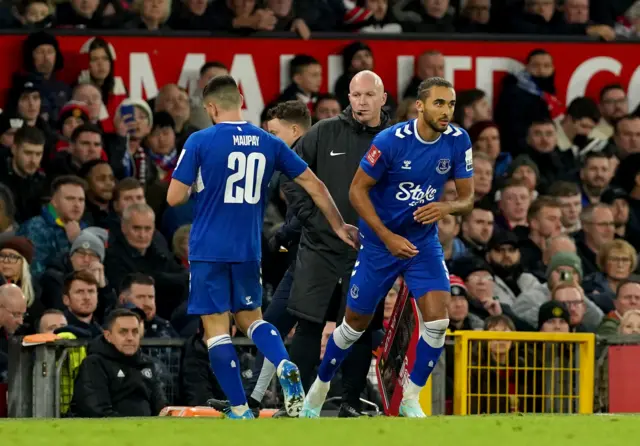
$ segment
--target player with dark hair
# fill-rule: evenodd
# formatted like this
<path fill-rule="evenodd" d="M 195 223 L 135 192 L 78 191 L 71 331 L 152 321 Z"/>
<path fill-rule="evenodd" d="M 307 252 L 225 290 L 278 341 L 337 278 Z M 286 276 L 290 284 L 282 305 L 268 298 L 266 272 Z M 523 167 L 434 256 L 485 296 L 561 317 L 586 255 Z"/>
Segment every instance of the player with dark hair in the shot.
<path fill-rule="evenodd" d="M 445 305 L 450 297 L 450 285 L 442 248 L 438 240 L 437 222 L 447 215 L 468 213 L 472 208 L 474 200 L 472 147 L 467 132 L 450 124 L 455 106 L 455 91 L 449 82 L 441 78 L 429 78 L 420 84 L 416 105 L 419 115 L 417 119 L 401 123 L 383 131 L 375 137 L 369 151 L 362 160 L 350 188 L 350 200 L 361 218 L 360 227 L 362 246 L 352 274 L 345 318 L 329 339 L 317 378 L 309 390 L 300 417 L 318 418 L 329 389 L 330 382 L 353 345 L 362 335 L 369 324 L 378 304 L 386 295 L 398 276 L 402 275 L 417 304 L 424 322 L 416 351 L 416 360 L 405 388 L 399 414 L 405 417 L 425 417 L 417 399 L 442 352 L 449 321 Z M 458 197 L 455 201 L 439 202 L 445 183 L 451 178 L 455 180 Z"/>
<path fill-rule="evenodd" d="M 270 362 L 275 365 L 285 398 L 285 408 L 289 415 L 296 416 L 300 411 L 304 395 L 297 366 L 291 362 L 277 329 L 271 324 L 261 319 L 262 291 L 260 272 L 261 236 L 268 184 L 275 170 L 282 172 L 306 190 L 342 241 L 353 247 L 357 247 L 357 228 L 346 224 L 325 186 L 296 154 L 284 142 L 240 118 L 243 99 L 234 78 L 223 75 L 212 78 L 203 90 L 203 104 L 210 118 L 216 125 L 191 135 L 185 144 L 168 190 L 167 203 L 174 207 L 187 201 L 191 192 L 195 194 L 194 220 L 190 235 L 189 257 L 191 272 L 188 312 L 202 317 L 212 368 L 231 406 L 227 413 L 230 418 L 253 418 L 253 413 L 249 410 L 239 371 L 239 361 L 229 335 L 229 312 L 233 313 L 237 327 L 247 334 Z"/>

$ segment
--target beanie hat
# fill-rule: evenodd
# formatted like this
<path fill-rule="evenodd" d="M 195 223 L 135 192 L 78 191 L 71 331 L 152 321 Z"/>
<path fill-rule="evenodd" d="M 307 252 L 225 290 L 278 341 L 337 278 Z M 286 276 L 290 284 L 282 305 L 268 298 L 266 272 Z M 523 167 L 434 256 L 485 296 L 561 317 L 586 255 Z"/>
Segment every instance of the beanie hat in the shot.
<path fill-rule="evenodd" d="M 582 265 L 581 260 L 575 253 L 569 252 L 557 252 L 552 258 L 549 264 L 547 271 L 547 278 L 549 278 L 553 271 L 562 266 L 569 267 L 573 268 L 578 274 L 581 281 L 583 277 L 583 269 Z"/>
<path fill-rule="evenodd" d="M 71 117 L 71 116 L 82 119 L 86 123 L 90 123 L 89 110 L 85 104 L 81 102 L 77 101 L 68 101 L 63 107 L 60 111 L 58 119 L 58 126 L 60 131 L 63 125 L 67 118 Z"/>
<path fill-rule="evenodd" d="M 105 246 L 107 246 L 109 236 L 109 232 L 105 229 L 100 227 L 95 226 L 91 226 L 86 228 L 83 231 L 89 233 L 95 236 L 102 241 Z"/>
<path fill-rule="evenodd" d="M 86 230 L 83 230 L 73 243 L 70 251 L 70 255 L 73 255 L 77 250 L 81 249 L 85 249 L 93 251 L 100 259 L 101 262 L 104 262 L 105 252 L 105 247 L 103 242 L 97 236 Z"/>
<path fill-rule="evenodd" d="M 453 274 L 457 275 L 461 279 L 465 281 L 467 280 L 468 276 L 477 271 L 486 271 L 493 275 L 493 271 L 489 264 L 483 259 L 473 256 L 465 256 L 454 261 L 451 269 Z"/>
<path fill-rule="evenodd" d="M 371 48 L 366 44 L 360 41 L 354 41 L 345 47 L 342 52 L 343 60 L 343 69 L 344 73 L 350 73 L 351 64 L 352 60 L 357 52 L 363 50 L 367 51 L 372 54 Z"/>
<path fill-rule="evenodd" d="M 33 53 L 35 49 L 42 45 L 52 45 L 56 52 L 56 57 L 54 71 L 57 71 L 63 68 L 64 64 L 63 56 L 60 50 L 58 41 L 54 35 L 44 31 L 38 31 L 33 33 L 29 34 L 23 45 L 23 60 L 26 71 L 31 72 L 35 69 L 33 58 Z"/>
<path fill-rule="evenodd" d="M 19 236 L 14 236 L 3 241 L 0 245 L 0 249 L 11 249 L 19 253 L 23 257 L 24 257 L 27 263 L 31 264 L 33 259 L 35 249 L 33 244 L 30 240 L 25 237 Z"/>
<path fill-rule="evenodd" d="M 570 314 L 566 306 L 563 302 L 554 301 L 550 301 L 545 303 L 540 307 L 538 317 L 538 329 L 540 330 L 544 324 L 548 321 L 556 318 L 560 318 L 564 320 L 570 325 Z"/>
<path fill-rule="evenodd" d="M 479 121 L 475 123 L 469 128 L 468 133 L 472 144 L 475 144 L 479 137 L 482 132 L 489 128 L 494 128 L 498 129 L 498 125 L 494 122 L 489 120 Z"/>
<path fill-rule="evenodd" d="M 517 168 L 524 165 L 530 167 L 535 173 L 537 178 L 540 179 L 540 171 L 538 166 L 529 155 L 521 154 L 516 157 L 513 161 L 509 167 L 507 174 L 508 177 L 511 177 Z"/>
<path fill-rule="evenodd" d="M 468 291 L 464 282 L 461 278 L 455 275 L 450 275 L 450 280 L 451 296 L 461 296 L 468 297 Z"/>
<path fill-rule="evenodd" d="M 131 105 L 139 108 L 147 114 L 150 126 L 153 127 L 153 114 L 151 109 L 148 103 L 141 99 L 135 99 L 127 98 L 120 103 L 117 110 L 117 114 L 120 115 L 120 111 L 122 106 L 127 105 Z"/>

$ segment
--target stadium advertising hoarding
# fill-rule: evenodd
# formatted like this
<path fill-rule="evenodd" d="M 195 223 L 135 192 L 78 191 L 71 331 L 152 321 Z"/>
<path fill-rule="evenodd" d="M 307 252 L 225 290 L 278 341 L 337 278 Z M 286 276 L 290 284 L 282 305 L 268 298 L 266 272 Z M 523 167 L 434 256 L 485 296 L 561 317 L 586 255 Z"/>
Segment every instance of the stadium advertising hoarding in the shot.
<path fill-rule="evenodd" d="M 388 91 L 397 96 L 398 91 L 403 92 L 413 74 L 417 56 L 427 49 L 439 49 L 445 56 L 445 77 L 452 81 L 457 89 L 480 88 L 493 98 L 497 95 L 500 81 L 506 72 L 522 69 L 527 53 L 536 48 L 545 48 L 554 57 L 556 68 L 556 83 L 559 99 L 569 101 L 577 96 L 587 95 L 596 98 L 599 88 L 608 83 L 619 82 L 627 89 L 632 109 L 640 103 L 640 43 L 494 42 L 478 41 L 365 40 L 372 49 L 375 61 L 375 69 L 381 76 Z M 155 97 L 160 86 L 174 81 L 192 92 L 196 87 L 198 70 L 205 61 L 218 60 L 229 66 L 232 74 L 240 83 L 244 94 L 247 118 L 256 122 L 265 104 L 269 103 L 288 83 L 288 61 L 296 54 L 305 53 L 316 57 L 324 67 L 323 91 L 331 91 L 336 80 L 342 72 L 340 50 L 352 40 L 327 39 L 306 41 L 295 39 L 280 39 L 110 36 L 106 38 L 113 46 L 116 57 L 116 75 L 122 78 L 132 97 Z M 59 36 L 60 45 L 65 57 L 65 67 L 61 78 L 71 83 L 77 78 L 79 71 L 87 66 L 87 58 L 82 52 L 90 38 L 84 36 Z M 5 69 L 0 71 L 0 85 L 4 96 L 10 87 L 12 71 L 21 69 L 23 35 L 5 35 L 0 40 L 0 58 Z"/>

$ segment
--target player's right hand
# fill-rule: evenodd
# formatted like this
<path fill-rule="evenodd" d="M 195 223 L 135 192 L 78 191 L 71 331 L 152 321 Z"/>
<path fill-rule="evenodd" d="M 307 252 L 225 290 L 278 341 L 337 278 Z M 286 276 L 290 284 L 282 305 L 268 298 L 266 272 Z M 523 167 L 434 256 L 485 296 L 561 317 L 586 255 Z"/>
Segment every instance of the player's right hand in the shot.
<path fill-rule="evenodd" d="M 336 232 L 340 239 L 353 248 L 358 250 L 360 245 L 359 240 L 359 232 L 358 228 L 352 225 L 347 224 L 343 224 L 343 226 L 338 230 Z"/>
<path fill-rule="evenodd" d="M 384 242 L 387 248 L 392 255 L 399 258 L 404 259 L 408 259 L 416 256 L 419 252 L 417 248 L 413 244 L 403 237 L 396 234 L 391 234 Z"/>

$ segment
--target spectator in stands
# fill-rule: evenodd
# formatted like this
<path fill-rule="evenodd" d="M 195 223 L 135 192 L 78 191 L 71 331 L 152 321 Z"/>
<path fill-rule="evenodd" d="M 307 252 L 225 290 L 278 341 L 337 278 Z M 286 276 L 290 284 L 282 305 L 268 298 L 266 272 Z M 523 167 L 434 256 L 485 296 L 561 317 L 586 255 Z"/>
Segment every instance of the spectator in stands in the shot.
<path fill-rule="evenodd" d="M 7 106 L 9 113 L 14 115 L 19 119 L 23 120 L 23 126 L 35 127 L 42 131 L 45 136 L 45 155 L 43 158 L 43 166 L 48 160 L 47 155 L 53 148 L 55 137 L 53 130 L 41 115 L 42 100 L 40 90 L 40 85 L 31 81 L 26 81 L 15 86 L 11 89 Z"/>
<path fill-rule="evenodd" d="M 176 146 L 175 122 L 169 113 L 165 112 L 158 112 L 154 114 L 153 127 L 151 131 L 145 140 L 145 145 L 148 150 L 148 154 L 151 162 L 155 164 L 159 180 L 168 182 L 177 164 L 179 152 Z"/>
<path fill-rule="evenodd" d="M 49 205 L 43 207 L 41 214 L 25 222 L 19 229 L 17 234 L 25 236 L 31 240 L 35 247 L 34 259 L 31 265 L 31 272 L 37 280 L 44 271 L 46 265 L 56 257 L 68 252 L 73 242 L 78 236 L 85 225 L 81 220 L 85 207 L 85 199 L 86 183 L 80 178 L 73 176 L 63 176 L 55 179 L 52 184 L 52 195 Z"/>
<path fill-rule="evenodd" d="M 488 33 L 493 32 L 493 28 L 490 23 L 491 17 L 491 0 L 467 0 L 464 4 L 464 6 L 459 17 L 455 24 L 456 31 L 460 33 Z"/>
<path fill-rule="evenodd" d="M 17 331 L 23 323 L 24 317 L 27 309 L 25 300 L 19 287 L 13 284 L 5 284 L 0 286 L 0 382 L 7 382 L 8 360 L 8 353 L 9 339 L 15 335 Z"/>
<path fill-rule="evenodd" d="M 554 118 L 563 111 L 563 106 L 554 96 L 556 92 L 555 81 L 555 69 L 552 56 L 544 49 L 535 49 L 528 54 L 524 71 L 506 76 L 503 81 L 496 109 L 495 120 L 501 130 L 502 142 L 502 147 L 511 153 L 518 148 L 522 140 L 526 137 L 528 129 L 532 122 L 548 118 Z"/>
<path fill-rule="evenodd" d="M 582 283 L 583 274 L 582 265 L 580 259 L 576 254 L 569 252 L 559 252 L 552 257 L 547 271 L 547 283 L 523 291 L 516 299 L 511 309 L 521 318 L 528 323 L 538 327 L 537 320 L 540 306 L 546 302 L 551 301 L 551 291 L 562 282 L 570 282 L 578 286 Z M 589 331 L 594 331 L 599 324 L 603 316 L 603 312 L 588 298 L 585 302 L 586 306 L 586 312 L 584 318 L 584 326 Z"/>
<path fill-rule="evenodd" d="M 185 341 L 180 367 L 179 383 L 181 403 L 187 406 L 206 406 L 208 400 L 212 398 L 219 399 L 225 399 L 224 394 L 210 367 L 207 348 L 204 337 L 204 330 L 200 321 L 199 330 Z"/>
<path fill-rule="evenodd" d="M 138 314 L 126 309 L 119 309 L 113 311 L 108 317 L 104 334 L 94 341 L 89 348 L 87 356 L 81 364 L 75 383 L 71 410 L 73 414 L 80 417 L 155 416 L 166 406 L 166 398 L 158 378 L 154 373 L 154 365 L 151 359 L 140 352 L 140 320 Z"/>
<path fill-rule="evenodd" d="M 188 289 L 188 272 L 174 260 L 173 256 L 153 242 L 153 237 L 155 226 L 155 215 L 152 209 L 146 204 L 132 204 L 124 210 L 122 217 L 122 232 L 114 235 L 107 250 L 105 265 L 105 271 L 111 283 L 118 283 L 128 274 L 138 272 L 154 277 L 157 291 L 157 312 L 160 317 L 170 319 L 172 311 L 182 302 Z"/>
<path fill-rule="evenodd" d="M 600 200 L 601 195 L 609 186 L 611 182 L 613 174 L 610 162 L 610 155 L 604 152 L 589 152 L 583 160 L 579 175 L 582 191 L 582 206 L 585 208 L 592 204 L 597 204 Z"/>
<path fill-rule="evenodd" d="M 547 270 L 554 255 L 561 252 L 564 252 L 576 254 L 577 250 L 574 239 L 565 234 L 559 236 L 548 238 L 545 249 L 543 250 L 542 265 L 538 265 L 536 269 L 528 270 L 542 282 L 547 282 Z"/>
<path fill-rule="evenodd" d="M 69 100 L 71 93 L 70 87 L 65 83 L 56 79 L 57 73 L 63 69 L 64 61 L 56 36 L 44 31 L 38 31 L 29 35 L 23 45 L 23 67 L 28 74 L 26 79 L 38 84 L 42 102 L 40 112 L 46 120 L 53 120 L 57 117 L 62 106 Z M 56 16 L 60 17 L 62 5 L 57 5 Z"/>
<path fill-rule="evenodd" d="M 114 122 L 116 133 L 108 136 L 107 141 L 110 163 L 117 179 L 128 177 L 134 177 L 145 186 L 152 183 L 157 176 L 155 165 L 151 163 L 142 143 L 153 127 L 153 115 L 147 101 L 128 99 L 121 103 L 116 112 Z M 122 115 L 123 106 L 133 106 L 134 111 L 133 116 Z"/>
<path fill-rule="evenodd" d="M 547 333 L 570 333 L 570 314 L 568 309 L 564 303 L 555 301 L 549 301 L 540 306 L 538 317 L 538 327 L 540 332 Z"/>
<path fill-rule="evenodd" d="M 602 247 L 607 243 L 613 241 L 615 234 L 615 226 L 612 212 L 609 206 L 604 204 L 595 204 L 584 209 L 581 215 L 581 224 L 583 228 L 582 233 L 578 234 L 576 242 L 578 253 L 581 258 L 586 276 L 598 271 L 596 255 Z"/>
<path fill-rule="evenodd" d="M 189 124 L 198 129 L 210 127 L 212 123 L 203 106 L 202 101 L 202 92 L 207 83 L 214 77 L 221 75 L 225 75 L 229 74 L 228 68 L 220 62 L 216 61 L 208 61 L 200 69 L 197 87 L 190 97 L 190 115 Z M 199 0 L 187 0 L 187 4 L 199 4 L 208 5 L 207 1 Z M 208 21 L 207 26 L 212 22 Z M 183 29 L 174 27 L 173 29 Z M 189 27 L 184 29 L 194 29 Z M 213 8 L 206 7 L 208 10 Z"/>
<path fill-rule="evenodd" d="M 89 271 L 85 270 L 80 271 L 75 271 L 65 278 L 64 285 L 63 302 L 66 308 L 65 315 L 69 325 L 80 330 L 89 337 L 96 337 L 102 334 L 102 327 L 97 323 L 96 312 L 98 304 L 98 282 L 93 274 Z"/>
<path fill-rule="evenodd" d="M 500 214 L 496 218 L 496 223 L 498 227 L 507 230 L 513 230 L 519 226 L 528 226 L 527 217 L 530 205 L 532 200 L 530 190 L 524 182 L 512 179 L 504 183 L 500 191 L 500 199 L 498 203 Z"/>
<path fill-rule="evenodd" d="M 40 214 L 43 202 L 43 198 L 48 192 L 48 182 L 45 175 L 40 168 L 44 151 L 45 139 L 44 135 L 39 129 L 32 127 L 22 127 L 16 133 L 11 151 L 12 156 L 0 161 L 0 182 L 8 186 L 13 192 L 15 208 L 15 217 L 17 221 L 22 222 Z"/>
<path fill-rule="evenodd" d="M 606 315 L 597 330 L 597 334 L 603 336 L 614 334 L 618 331 L 621 320 L 627 312 L 634 310 L 640 310 L 640 283 L 635 279 L 630 279 L 621 283 L 618 287 L 614 303 L 615 309 Z"/>
<path fill-rule="evenodd" d="M 581 230 L 580 215 L 582 211 L 582 194 L 577 184 L 572 182 L 562 181 L 557 181 L 550 185 L 548 190 L 549 196 L 553 197 L 560 205 L 562 216 L 563 233 L 572 235 Z"/>
<path fill-rule="evenodd" d="M 551 297 L 553 301 L 560 302 L 566 305 L 569 311 L 570 317 L 569 323 L 571 332 L 589 332 L 583 324 L 586 310 L 584 290 L 580 287 L 572 283 L 561 283 L 553 289 Z"/>
<path fill-rule="evenodd" d="M 312 111 L 315 103 L 317 102 L 317 97 L 322 81 L 322 67 L 316 58 L 303 54 L 298 54 L 290 61 L 289 72 L 290 84 L 275 101 L 275 103 L 285 102 L 291 100 L 298 100 L 302 102 Z"/>
<path fill-rule="evenodd" d="M 237 1 L 231 0 L 223 0 L 213 5 L 216 7 L 216 19 L 212 26 L 214 30 L 223 30 L 229 32 L 233 32 L 245 35 L 255 31 L 273 31 L 277 23 L 277 19 L 273 11 L 269 9 L 257 8 L 256 0 L 241 0 Z"/>
<path fill-rule="evenodd" d="M 535 270 L 541 268 L 543 251 L 546 245 L 548 239 L 562 235 L 562 224 L 561 222 L 562 214 L 560 205 L 552 198 L 543 196 L 534 201 L 530 207 L 528 212 L 527 219 L 529 230 L 528 236 L 521 241 L 520 250 L 522 257 L 522 264 L 524 269 L 528 271 Z"/>
<path fill-rule="evenodd" d="M 189 251 L 189 239 L 191 227 L 191 224 L 188 224 L 181 226 L 177 229 L 172 238 L 172 250 L 181 265 L 186 269 L 190 269 L 189 259 L 188 261 Z"/>
<path fill-rule="evenodd" d="M 619 333 L 623 335 L 636 335 L 640 334 L 640 310 L 631 310 L 626 312 L 622 319 L 620 323 L 619 329 Z"/>
<path fill-rule="evenodd" d="M 171 0 L 134 0 L 131 7 L 132 12 L 137 15 L 125 27 L 133 29 L 140 29 L 150 31 L 158 31 L 170 29 L 167 22 L 171 14 Z"/>
<path fill-rule="evenodd" d="M 19 228 L 19 224 L 15 220 L 15 212 L 16 212 L 13 195 L 10 189 L 0 182 L 0 239 L 7 237 L 11 237 L 17 230 Z"/>
<path fill-rule="evenodd" d="M 594 37 L 598 37 L 606 41 L 610 41 L 615 40 L 616 32 L 611 26 L 590 20 L 594 18 L 601 19 L 597 13 L 590 13 L 590 4 L 589 0 L 566 0 L 564 4 L 564 18 L 569 33 L 574 34 L 585 34 Z"/>
<path fill-rule="evenodd" d="M 70 140 L 74 130 L 84 124 L 89 124 L 90 122 L 88 106 L 81 102 L 72 100 L 66 103 L 62 108 L 58 117 L 56 129 L 57 133 L 56 135 L 58 139 L 56 143 L 55 152 L 51 156 L 53 157 L 57 153 L 61 151 L 69 151 Z"/>
<path fill-rule="evenodd" d="M 399 19 L 403 21 L 403 29 L 409 32 L 430 33 L 450 33 L 455 31 L 453 25 L 454 16 L 449 11 L 450 4 L 449 0 L 428 0 L 420 1 L 402 0 L 396 3 L 395 10 L 401 9 L 403 14 L 398 14 Z"/>
<path fill-rule="evenodd" d="M 168 321 L 157 316 L 156 311 L 156 296 L 155 283 L 152 277 L 139 273 L 134 273 L 126 276 L 123 280 L 120 286 L 119 303 L 122 305 L 132 305 L 142 310 L 145 316 L 144 323 L 145 330 L 144 334 L 146 338 L 177 338 L 178 335 Z"/>
<path fill-rule="evenodd" d="M 293 6 L 293 0 L 267 0 L 264 2 L 267 11 L 272 11 L 276 19 L 276 23 L 273 29 L 275 31 L 289 31 L 297 33 L 302 39 L 307 40 L 311 37 L 311 32 L 305 21 L 297 15 L 295 13 Z"/>
<path fill-rule="evenodd" d="M 617 149 L 617 155 L 620 160 L 626 160 L 629 155 L 640 153 L 640 116 L 627 115 L 621 118 L 616 122 L 613 137 L 613 141 Z"/>
<path fill-rule="evenodd" d="M 469 297 L 466 285 L 462 279 L 454 275 L 450 275 L 451 291 L 451 298 L 447 304 L 447 310 L 449 317 L 449 329 L 452 333 L 457 330 L 481 330 L 484 326 L 482 319 L 474 314 L 469 313 Z"/>
<path fill-rule="evenodd" d="M 615 237 L 625 238 L 636 250 L 640 250 L 640 224 L 635 215 L 631 215 L 630 208 L 631 197 L 622 189 L 613 187 L 606 190 L 601 197 L 601 203 L 609 205 L 613 214 L 615 227 Z"/>
<path fill-rule="evenodd" d="M 327 119 L 334 117 L 340 114 L 341 110 L 340 104 L 338 100 L 335 95 L 329 94 L 320 94 L 317 99 L 313 116 L 316 121 Z"/>
<path fill-rule="evenodd" d="M 24 121 L 23 119 L 6 111 L 0 114 L 0 154 L 9 153 L 14 143 L 14 138 L 17 130 L 23 127 Z"/>
<path fill-rule="evenodd" d="M 416 105 L 416 97 L 408 97 L 399 102 L 396 112 L 396 116 L 395 123 L 409 121 L 418 118 L 418 113 Z"/>
<path fill-rule="evenodd" d="M 636 251 L 631 244 L 624 240 L 618 239 L 603 244 L 598 252 L 596 260 L 599 271 L 593 273 L 585 277 L 583 287 L 585 291 L 603 311 L 606 314 L 613 310 L 613 303 L 618 286 L 629 278 L 636 269 L 638 265 L 638 259 Z"/>
<path fill-rule="evenodd" d="M 479 202 L 487 197 L 490 197 L 494 180 L 494 169 L 492 159 L 487 154 L 480 152 L 474 154 L 473 160 L 474 174 L 473 178 L 474 182 L 475 201 Z"/>
<path fill-rule="evenodd" d="M 34 319 L 41 310 L 39 287 L 32 279 L 30 271 L 30 265 L 33 259 L 34 253 L 34 247 L 31 241 L 24 237 L 16 236 L 0 241 L 0 273 L 8 283 L 16 284 L 21 290 L 27 305 L 29 313 L 28 322 L 34 322 Z M 37 301 L 35 306 L 32 305 Z"/>
<path fill-rule="evenodd" d="M 38 323 L 38 328 L 37 332 L 41 334 L 46 333 L 54 333 L 55 330 L 62 328 L 68 325 L 67 320 L 63 312 L 57 309 L 46 309 L 43 313 Z"/>
<path fill-rule="evenodd" d="M 492 127 L 497 131 L 498 129 L 495 123 L 492 122 L 493 112 L 485 92 L 479 89 L 471 89 L 458 92 L 456 107 L 454 113 L 454 122 L 465 129 L 470 130 L 473 125 L 480 122 L 486 123 L 482 128 L 478 128 L 478 135 L 485 129 Z"/>
<path fill-rule="evenodd" d="M 155 100 L 155 112 L 165 111 L 169 113 L 173 119 L 175 124 L 176 140 L 176 146 L 180 151 L 186 140 L 191 134 L 198 129 L 189 124 L 190 113 L 189 98 L 187 92 L 175 84 L 167 84 L 160 89 Z"/>
<path fill-rule="evenodd" d="M 75 129 L 71 136 L 69 149 L 56 154 L 51 163 L 51 167 L 48 171 L 49 176 L 53 178 L 64 175 L 80 175 L 81 167 L 88 162 L 101 159 L 103 151 L 103 141 L 102 134 L 99 128 L 92 124 L 83 124 Z"/>
<path fill-rule="evenodd" d="M 445 183 L 444 188 L 444 190 L 441 199 L 441 201 L 453 201 L 457 199 L 457 191 L 455 185 L 455 181 L 453 180 L 449 180 Z"/>
<path fill-rule="evenodd" d="M 109 122 L 109 117 L 106 112 L 106 108 L 102 98 L 102 94 L 101 89 L 92 83 L 80 83 L 74 87 L 71 97 L 72 100 L 85 104 L 89 112 L 89 118 L 91 123 L 97 125 L 104 131 L 111 132 L 114 130 L 114 126 L 113 122 Z"/>
<path fill-rule="evenodd" d="M 16 22 L 12 27 L 17 28 L 47 28 L 51 26 L 53 19 L 53 15 L 55 11 L 55 7 L 47 0 L 22 0 L 17 3 L 15 16 Z"/>
<path fill-rule="evenodd" d="M 444 77 L 444 68 L 445 62 L 443 54 L 439 50 L 431 49 L 424 52 L 418 57 L 414 76 L 411 79 L 403 94 L 403 99 L 410 98 L 416 99 L 419 85 L 425 79 L 433 77 Z M 460 101 L 459 93 L 458 92 L 456 111 L 458 110 Z M 455 118 L 454 122 L 458 122 Z"/>
<path fill-rule="evenodd" d="M 569 172 L 575 167 L 575 159 L 572 153 L 567 151 L 561 152 L 557 146 L 557 135 L 554 123 L 549 119 L 543 119 L 533 121 L 529 128 L 523 153 L 529 156 L 534 163 L 539 167 L 539 183 L 538 188 L 541 192 L 545 193 L 550 185 L 555 181 Z"/>
<path fill-rule="evenodd" d="M 354 41 L 346 46 L 342 52 L 343 73 L 336 82 L 334 89 L 336 95 L 343 110 L 349 105 L 348 95 L 349 93 L 349 85 L 354 75 L 361 71 L 368 70 L 373 70 L 374 60 L 371 48 L 367 45 L 359 41 Z"/>
<path fill-rule="evenodd" d="M 616 122 L 629 113 L 629 108 L 627 95 L 621 84 L 609 84 L 600 89 L 599 100 L 599 108 L 601 115 L 601 119 L 593 130 L 589 136 L 593 138 L 604 140 L 611 138 L 614 133 L 614 129 Z"/>
<path fill-rule="evenodd" d="M 438 221 L 438 237 L 443 249 L 444 257 L 448 265 L 453 261 L 467 254 L 467 248 L 463 242 L 458 237 L 460 230 L 461 222 L 460 217 L 451 215 L 448 215 Z"/>
<path fill-rule="evenodd" d="M 213 2 L 209 2 L 206 0 L 183 0 L 179 2 L 175 2 L 172 6 L 172 13 L 168 23 L 169 28 L 175 30 L 189 30 L 206 31 L 211 30 L 216 19 L 216 7 Z"/>
<path fill-rule="evenodd" d="M 524 321 L 514 314 L 510 305 L 502 303 L 495 297 L 495 285 L 493 272 L 484 259 L 475 257 L 465 256 L 454 262 L 451 272 L 461 278 L 464 282 L 468 291 L 469 313 L 473 314 L 483 320 L 491 316 L 495 316 L 503 314 L 509 316 L 520 329 L 526 331 L 531 331 L 534 325 L 529 322 Z"/>
<path fill-rule="evenodd" d="M 483 259 L 486 252 L 486 248 L 494 232 L 494 215 L 490 209 L 482 206 L 477 206 L 468 214 L 462 215 L 461 234 L 461 240 L 470 254 L 474 255 Z"/>
<path fill-rule="evenodd" d="M 115 180 L 112 169 L 108 162 L 104 160 L 98 159 L 89 161 L 82 165 L 79 174 L 87 183 L 88 187 L 85 205 L 85 211 L 84 220 L 88 222 L 91 226 L 96 226 L 107 229 L 109 224 L 110 206 L 115 186 Z"/>
<path fill-rule="evenodd" d="M 530 193 L 532 202 L 538 198 L 538 191 L 536 190 L 538 186 L 538 180 L 540 176 L 540 171 L 537 164 L 527 155 L 523 154 L 519 154 L 510 164 L 506 174 L 506 178 L 521 182 L 525 184 Z"/>
<path fill-rule="evenodd" d="M 123 7 L 117 2 L 108 0 L 103 2 L 94 0 L 89 1 L 73 0 L 67 3 L 63 3 L 57 6 L 55 23 L 57 27 L 72 28 L 106 29 L 121 26 L 124 14 Z"/>
<path fill-rule="evenodd" d="M 100 111 L 100 120 L 103 126 L 103 131 L 110 133 L 114 131 L 112 119 L 120 102 L 127 98 L 127 92 L 121 78 L 115 76 L 115 58 L 114 49 L 110 43 L 100 37 L 94 37 L 84 44 L 81 50 L 81 54 L 86 54 L 87 58 L 87 69 L 82 70 L 78 78 L 78 84 L 83 84 L 88 83 L 94 85 L 100 90 L 102 101 L 102 105 Z"/>
<path fill-rule="evenodd" d="M 495 286 L 494 290 L 495 295 L 501 303 L 512 305 L 518 295 L 523 291 L 540 284 L 537 278 L 532 274 L 525 271 L 521 262 L 521 255 L 520 242 L 515 234 L 509 231 L 501 231 L 494 234 L 489 242 L 486 257 L 487 262 L 495 274 L 494 276 Z"/>
<path fill-rule="evenodd" d="M 505 175 L 512 160 L 511 154 L 507 152 L 501 152 L 500 141 L 500 133 L 495 123 L 491 121 L 478 121 L 469 128 L 469 135 L 473 145 L 474 153 L 483 153 L 488 156 L 493 166 L 495 178 L 499 178 Z"/>
<path fill-rule="evenodd" d="M 75 272 L 84 271 L 89 271 L 95 278 L 98 284 L 98 303 L 96 313 L 97 319 L 101 322 L 104 315 L 116 305 L 116 297 L 112 285 L 108 282 L 104 272 L 105 244 L 96 234 L 92 232 L 92 227 L 82 231 L 72 245 L 69 253 L 61 256 L 49 264 L 40 280 L 42 291 L 41 301 L 46 308 L 55 308 L 63 311 L 65 307 L 63 302 L 64 284 L 64 279 Z"/>
<path fill-rule="evenodd" d="M 571 102 L 568 107 L 565 116 L 560 120 L 556 121 L 557 125 L 557 143 L 560 151 L 570 151 L 577 158 L 587 152 L 604 148 L 604 142 L 590 139 L 589 135 L 601 118 L 600 111 L 597 105 L 592 99 L 585 97 L 578 97 Z"/>
<path fill-rule="evenodd" d="M 403 29 L 395 16 L 393 9 L 389 8 L 389 0 L 358 0 L 357 5 L 363 7 L 372 12 L 371 17 L 367 20 L 367 25 L 361 28 L 359 32 L 366 33 L 382 33 L 397 34 L 402 33 Z"/>

